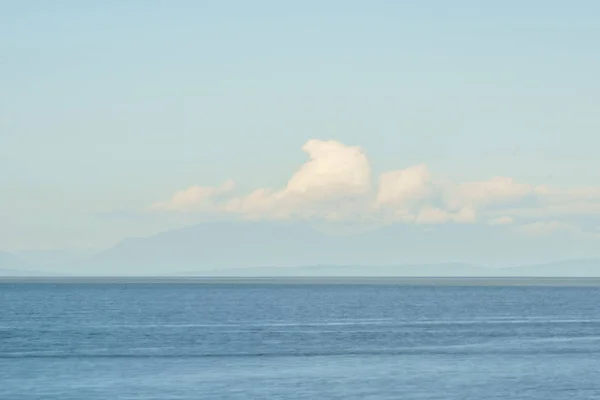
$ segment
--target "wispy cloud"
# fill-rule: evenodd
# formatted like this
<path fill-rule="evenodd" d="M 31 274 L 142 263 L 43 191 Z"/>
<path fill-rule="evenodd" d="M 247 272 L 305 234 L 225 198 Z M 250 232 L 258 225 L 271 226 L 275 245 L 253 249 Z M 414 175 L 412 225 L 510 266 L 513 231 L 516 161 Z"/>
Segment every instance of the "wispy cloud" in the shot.
<path fill-rule="evenodd" d="M 489 220 L 489 224 L 494 226 L 503 225 L 511 225 L 515 223 L 515 219 L 511 217 L 507 216 L 500 216 L 502 217 L 491 218 L 493 219 Z"/>
<path fill-rule="evenodd" d="M 218 210 L 218 202 L 222 197 L 233 189 L 234 185 L 233 181 L 228 181 L 217 187 L 204 187 L 195 185 L 183 190 L 178 191 L 172 195 L 169 200 L 155 203 L 150 207 L 151 210 L 160 211 L 164 210 L 171 211 L 201 211 L 206 212 Z"/>
<path fill-rule="evenodd" d="M 582 233 L 581 229 L 571 224 L 558 221 L 538 221 L 535 222 L 519 226 L 518 230 L 526 234 L 535 236 L 539 236 L 551 234 L 560 231 L 575 233 Z"/>

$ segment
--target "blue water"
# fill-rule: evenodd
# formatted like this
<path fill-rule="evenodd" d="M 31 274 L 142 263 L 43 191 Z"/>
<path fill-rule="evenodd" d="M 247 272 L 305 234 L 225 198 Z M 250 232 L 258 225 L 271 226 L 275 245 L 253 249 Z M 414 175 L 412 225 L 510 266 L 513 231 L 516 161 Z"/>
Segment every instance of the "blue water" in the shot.
<path fill-rule="evenodd" d="M 67 399 L 469 399 L 600 399 L 600 288 L 473 287 L 424 287 L 337 285 L 73 284 L 0 284 L 0 400 Z"/>

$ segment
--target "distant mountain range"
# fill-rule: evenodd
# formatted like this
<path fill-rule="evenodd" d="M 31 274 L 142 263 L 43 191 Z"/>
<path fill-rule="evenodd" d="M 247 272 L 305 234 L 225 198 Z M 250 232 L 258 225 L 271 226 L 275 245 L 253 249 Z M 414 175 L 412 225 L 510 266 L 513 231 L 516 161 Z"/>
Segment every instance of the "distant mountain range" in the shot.
<path fill-rule="evenodd" d="M 35 276 L 54 275 L 53 273 L 33 270 L 30 269 L 28 264 L 24 262 L 16 256 L 12 254 L 5 252 L 0 252 L 0 276 Z"/>
<path fill-rule="evenodd" d="M 0 277 L 28 277 L 49 276 L 53 276 L 57 275 L 46 272 L 40 271 L 35 271 L 23 269 L 4 269 L 0 268 Z"/>
<path fill-rule="evenodd" d="M 14 273 L 18 273 L 18 271 L 23 271 L 26 269 L 24 263 L 14 255 L 6 252 L 0 252 L 0 275 L 11 275 Z"/>
<path fill-rule="evenodd" d="M 514 267 L 498 267 L 494 268 L 455 263 L 388 266 L 323 266 L 275 267 L 239 268 L 198 272 L 191 271 L 183 275 L 203 277 L 579 277 L 600 277 L 600 260 L 577 260 L 552 263 Z"/>
<path fill-rule="evenodd" d="M 10 254 L 0 252 L 0 275 L 52 275 L 56 274 L 80 276 L 210 276 L 384 276 L 413 277 L 417 276 L 460 277 L 515 276 L 600 277 L 600 260 L 588 256 L 596 251 L 597 244 L 562 237 L 558 246 L 548 246 L 548 242 L 515 235 L 498 230 L 483 229 L 475 225 L 436 226 L 427 228 L 404 225 L 390 226 L 350 235 L 337 235 L 325 234 L 306 224 L 267 222 L 213 222 L 165 232 L 153 236 L 127 239 L 108 249 L 96 252 L 41 251 Z M 588 260 L 547 263 L 533 262 L 532 254 L 551 260 L 588 257 Z M 523 264 L 528 266 L 508 268 L 491 268 L 479 266 L 488 264 L 493 259 L 495 266 Z M 464 260 L 469 262 L 447 262 L 450 260 Z"/>

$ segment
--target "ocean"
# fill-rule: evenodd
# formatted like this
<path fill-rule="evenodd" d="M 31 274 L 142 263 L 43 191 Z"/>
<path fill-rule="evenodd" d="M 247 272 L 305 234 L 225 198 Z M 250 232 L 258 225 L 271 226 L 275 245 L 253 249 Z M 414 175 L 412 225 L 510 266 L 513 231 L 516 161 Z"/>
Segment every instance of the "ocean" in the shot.
<path fill-rule="evenodd" d="M 372 284 L 182 283 L 97 282 L 43 283 L 7 282 L 0 284 L 0 400 L 191 399 L 445 399 L 476 400 L 487 399 L 600 399 L 600 287 L 481 286 Z"/>

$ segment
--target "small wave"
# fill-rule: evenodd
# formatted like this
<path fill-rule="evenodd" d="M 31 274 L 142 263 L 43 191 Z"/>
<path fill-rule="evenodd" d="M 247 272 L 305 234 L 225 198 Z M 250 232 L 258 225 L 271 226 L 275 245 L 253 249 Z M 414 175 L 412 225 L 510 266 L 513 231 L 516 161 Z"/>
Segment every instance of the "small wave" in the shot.
<path fill-rule="evenodd" d="M 393 356 L 414 356 L 475 355 L 481 354 L 488 355 L 535 355 L 600 354 L 600 349 L 580 348 L 553 348 L 549 349 L 529 348 L 525 349 L 514 348 L 491 347 L 484 345 L 459 345 L 455 346 L 406 348 L 373 350 L 344 350 L 327 352 L 317 351 L 298 351 L 219 353 L 158 353 L 154 354 L 144 353 L 61 353 L 39 352 L 20 352 L 0 354 L 0 359 L 153 359 L 203 359 L 226 358 L 281 358 L 285 357 L 296 358 L 321 357 L 338 357 Z"/>
<path fill-rule="evenodd" d="M 431 325 L 440 326 L 452 325 L 519 324 L 592 324 L 600 323 L 600 319 L 547 319 L 539 317 L 531 318 L 505 318 L 462 320 L 441 320 L 437 319 L 412 321 L 407 321 L 388 319 L 375 319 L 347 320 L 320 322 L 263 322 L 215 323 L 181 324 L 114 324 L 64 325 L 55 327 L 21 326 L 0 326 L 0 334 L 13 330 L 52 331 L 60 331 L 94 329 L 100 330 L 107 329 L 174 329 L 197 328 L 208 328 L 212 329 L 229 328 L 254 329 L 283 327 L 298 328 L 306 327 L 310 328 L 327 327 L 362 326 L 390 326 L 405 327 Z"/>

